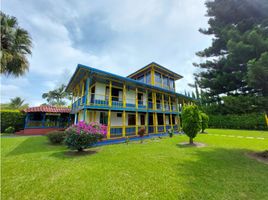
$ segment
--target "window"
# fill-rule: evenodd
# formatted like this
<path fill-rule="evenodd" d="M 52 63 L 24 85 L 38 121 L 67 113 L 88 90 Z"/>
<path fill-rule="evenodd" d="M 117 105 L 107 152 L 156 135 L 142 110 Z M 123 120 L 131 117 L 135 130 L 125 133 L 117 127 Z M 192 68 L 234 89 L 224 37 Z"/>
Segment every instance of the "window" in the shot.
<path fill-rule="evenodd" d="M 102 124 L 107 125 L 108 123 L 108 113 L 106 112 L 100 112 L 100 118 L 99 122 Z"/>
<path fill-rule="evenodd" d="M 174 88 L 174 80 L 173 79 L 169 79 L 169 86 L 170 88 Z"/>
<path fill-rule="evenodd" d="M 122 117 L 122 113 L 117 113 L 117 117 L 120 118 Z"/>
<path fill-rule="evenodd" d="M 168 87 L 168 77 L 164 76 L 163 77 L 163 83 L 164 87 Z"/>
<path fill-rule="evenodd" d="M 161 74 L 157 72 L 155 72 L 155 82 L 161 85 L 162 81 L 161 78 Z"/>
<path fill-rule="evenodd" d="M 136 125 L 136 118 L 135 114 L 128 114 L 128 125 Z"/>
<path fill-rule="evenodd" d="M 143 75 L 139 77 L 138 76 L 137 81 L 142 82 L 144 82 L 144 75 Z"/>
<path fill-rule="evenodd" d="M 151 72 L 147 72 L 149 73 L 146 73 L 145 82 L 149 84 L 151 83 Z"/>
<path fill-rule="evenodd" d="M 143 93 L 138 93 L 138 104 L 141 105 L 143 104 Z"/>

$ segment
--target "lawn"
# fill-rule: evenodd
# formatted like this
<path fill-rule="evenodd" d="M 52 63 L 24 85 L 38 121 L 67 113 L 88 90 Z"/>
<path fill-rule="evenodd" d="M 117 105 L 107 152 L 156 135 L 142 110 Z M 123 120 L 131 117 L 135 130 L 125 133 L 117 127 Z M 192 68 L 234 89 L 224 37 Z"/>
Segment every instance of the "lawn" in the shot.
<path fill-rule="evenodd" d="M 152 139 L 146 140 L 144 144 L 133 142 L 129 144 L 119 144 L 93 148 L 97 153 L 81 156 L 72 156 L 65 154 L 68 150 L 63 146 L 55 146 L 49 145 L 45 137 L 10 137 L 2 138 L 1 144 L 2 154 L 1 160 L 2 164 L 2 199 L 113 199 L 214 199 L 234 200 L 238 199 L 261 200 L 268 199 L 268 165 L 259 162 L 245 156 L 246 152 L 263 150 L 268 148 L 268 132 L 254 131 L 242 131 L 209 129 L 207 134 L 199 134 L 195 140 L 207 144 L 204 148 L 184 147 L 177 144 L 188 140 L 186 136 L 177 135 L 173 138 Z M 230 136 L 248 136 L 243 138 L 229 137 Z"/>

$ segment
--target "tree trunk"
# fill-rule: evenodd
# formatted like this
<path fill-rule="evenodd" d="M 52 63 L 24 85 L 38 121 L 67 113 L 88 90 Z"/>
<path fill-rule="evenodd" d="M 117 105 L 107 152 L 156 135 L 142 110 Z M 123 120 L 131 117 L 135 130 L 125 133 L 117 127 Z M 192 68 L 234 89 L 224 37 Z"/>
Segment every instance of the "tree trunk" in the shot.
<path fill-rule="evenodd" d="M 78 148 L 78 150 L 77 148 L 78 152 L 82 152 L 83 150 L 83 148 Z"/>
<path fill-rule="evenodd" d="M 193 138 L 191 136 L 189 139 L 189 144 L 193 144 Z"/>

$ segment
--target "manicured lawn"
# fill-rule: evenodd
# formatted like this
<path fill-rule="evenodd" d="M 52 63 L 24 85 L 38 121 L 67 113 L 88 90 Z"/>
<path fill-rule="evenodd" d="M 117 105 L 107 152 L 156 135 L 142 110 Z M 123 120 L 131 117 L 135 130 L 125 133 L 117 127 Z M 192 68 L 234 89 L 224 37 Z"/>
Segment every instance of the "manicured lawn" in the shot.
<path fill-rule="evenodd" d="M 93 148 L 97 153 L 84 156 L 72 156 L 64 154 L 68 150 L 63 146 L 55 146 L 49 145 L 45 137 L 16 137 L 2 138 L 1 146 L 2 152 L 2 199 L 105 199 L 207 199 L 228 199 L 232 200 L 237 199 L 268 199 L 268 165 L 256 161 L 245 156 L 245 152 L 268 149 L 268 132 L 223 130 L 209 129 L 207 134 L 200 134 L 195 141 L 206 143 L 208 146 L 202 148 L 182 147 L 176 144 L 188 140 L 186 136 L 176 135 L 173 139 L 168 138 L 148 140 L 143 144 L 133 142 L 128 145 L 124 144 L 112 145 Z M 242 138 L 222 136 L 223 135 L 243 135 L 255 138 Z M 256 139 L 261 136 L 265 139 Z"/>

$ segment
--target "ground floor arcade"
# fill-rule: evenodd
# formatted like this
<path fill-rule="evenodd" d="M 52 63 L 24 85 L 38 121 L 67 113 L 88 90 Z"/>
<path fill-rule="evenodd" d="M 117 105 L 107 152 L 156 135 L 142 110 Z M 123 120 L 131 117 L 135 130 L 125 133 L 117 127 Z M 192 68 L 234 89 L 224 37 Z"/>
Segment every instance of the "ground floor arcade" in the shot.
<path fill-rule="evenodd" d="M 142 128 L 146 128 L 146 134 L 163 133 L 167 132 L 169 128 L 170 129 L 174 129 L 174 131 L 178 131 L 179 126 L 180 122 L 180 117 L 176 114 L 172 114 L 152 112 L 135 112 L 123 111 L 101 110 L 92 110 L 88 109 L 86 110 L 82 110 L 75 114 L 75 124 L 79 121 L 94 122 L 98 122 L 107 125 L 108 128 L 107 139 L 114 138 L 130 136 L 138 136 L 138 130 Z"/>

